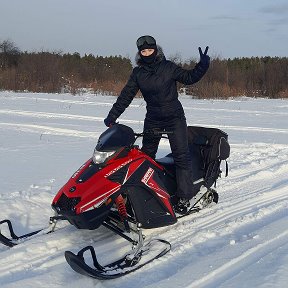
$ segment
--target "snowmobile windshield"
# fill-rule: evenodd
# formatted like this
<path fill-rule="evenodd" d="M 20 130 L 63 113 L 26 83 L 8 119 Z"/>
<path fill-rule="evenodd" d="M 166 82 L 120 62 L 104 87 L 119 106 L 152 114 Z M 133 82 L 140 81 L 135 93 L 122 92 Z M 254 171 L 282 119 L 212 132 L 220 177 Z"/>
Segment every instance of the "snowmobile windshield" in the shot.
<path fill-rule="evenodd" d="M 102 152 L 109 152 L 117 150 L 122 147 L 126 147 L 132 145 L 135 141 L 135 137 L 133 129 L 125 125 L 121 124 L 115 124 L 102 133 L 99 138 L 95 150 Z"/>

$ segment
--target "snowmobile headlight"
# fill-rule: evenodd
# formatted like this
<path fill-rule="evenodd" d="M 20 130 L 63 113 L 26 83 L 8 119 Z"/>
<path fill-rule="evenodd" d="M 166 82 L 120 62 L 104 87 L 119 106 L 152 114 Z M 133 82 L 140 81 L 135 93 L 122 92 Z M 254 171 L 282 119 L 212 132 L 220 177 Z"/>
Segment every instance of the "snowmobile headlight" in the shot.
<path fill-rule="evenodd" d="M 95 148 L 92 159 L 95 164 L 99 164 L 102 163 L 115 153 L 115 151 L 103 152 L 97 151 Z"/>

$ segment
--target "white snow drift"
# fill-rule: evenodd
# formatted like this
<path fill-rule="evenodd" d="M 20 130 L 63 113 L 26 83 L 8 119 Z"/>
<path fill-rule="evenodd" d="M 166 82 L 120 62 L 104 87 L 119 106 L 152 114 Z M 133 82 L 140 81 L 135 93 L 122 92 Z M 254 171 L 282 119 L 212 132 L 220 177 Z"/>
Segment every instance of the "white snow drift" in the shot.
<path fill-rule="evenodd" d="M 76 251 L 89 244 L 93 244 L 100 260 L 105 264 L 130 248 L 129 244 L 103 227 L 95 231 L 82 231 L 62 222 L 57 233 L 38 236 L 11 249 L 0 246 L 0 287 L 32 287 L 146 287 L 230 287 L 286 287 L 288 280 L 288 128 L 288 101 L 244 98 L 224 101 L 208 100 L 194 100 L 188 97 L 181 97 L 188 123 L 194 125 L 220 128 L 228 133 L 231 146 L 231 156 L 229 162 L 230 172 L 228 178 L 221 178 L 217 183 L 220 200 L 218 205 L 190 216 L 169 227 L 143 231 L 148 239 L 161 236 L 173 244 L 171 252 L 140 270 L 117 280 L 102 282 L 78 275 L 65 263 L 64 250 Z M 8 218 L 14 223 L 16 232 L 20 234 L 46 226 L 52 213 L 50 205 L 54 195 L 83 162 L 90 158 L 98 137 L 105 129 L 103 121 L 114 101 L 114 97 L 87 95 L 82 96 L 0 92 L 0 148 L 1 170 L 0 203 L 0 219 Z M 146 105 L 142 99 L 135 99 L 119 120 L 123 124 L 129 125 L 136 131 L 142 131 Z M 169 144 L 162 140 L 158 154 L 159 158 L 169 152 Z"/>

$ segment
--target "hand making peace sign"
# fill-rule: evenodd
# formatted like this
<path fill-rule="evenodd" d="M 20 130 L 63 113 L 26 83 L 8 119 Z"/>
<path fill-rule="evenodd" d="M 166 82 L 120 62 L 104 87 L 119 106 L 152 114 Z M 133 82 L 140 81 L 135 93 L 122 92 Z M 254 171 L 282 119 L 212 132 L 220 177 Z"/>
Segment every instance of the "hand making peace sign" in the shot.
<path fill-rule="evenodd" d="M 210 58 L 208 54 L 207 56 L 207 53 L 209 48 L 207 45 L 206 48 L 203 54 L 201 47 L 198 47 L 199 52 L 200 56 L 200 61 L 203 65 L 208 66 L 209 66 L 210 62 Z"/>

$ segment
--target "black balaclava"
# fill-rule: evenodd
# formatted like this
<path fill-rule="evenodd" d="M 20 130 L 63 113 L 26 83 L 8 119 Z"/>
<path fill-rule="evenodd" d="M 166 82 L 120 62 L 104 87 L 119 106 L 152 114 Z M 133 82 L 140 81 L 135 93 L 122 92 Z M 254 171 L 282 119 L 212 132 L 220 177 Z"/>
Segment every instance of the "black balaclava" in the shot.
<path fill-rule="evenodd" d="M 138 47 L 140 58 L 141 56 L 142 61 L 146 64 L 150 64 L 154 63 L 156 58 L 157 52 L 157 45 L 150 45 L 146 42 L 144 42 L 144 44 L 142 46 Z M 143 50 L 146 49 L 154 49 L 154 51 L 151 55 L 147 56 L 143 56 L 141 53 L 142 49 Z"/>

